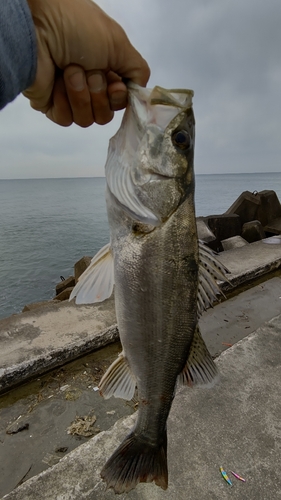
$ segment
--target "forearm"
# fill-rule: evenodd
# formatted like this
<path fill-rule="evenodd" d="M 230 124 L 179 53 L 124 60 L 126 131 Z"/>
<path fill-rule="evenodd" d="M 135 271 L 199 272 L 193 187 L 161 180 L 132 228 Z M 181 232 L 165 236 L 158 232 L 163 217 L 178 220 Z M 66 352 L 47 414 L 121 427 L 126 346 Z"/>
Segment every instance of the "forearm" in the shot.
<path fill-rule="evenodd" d="M 31 85 L 35 79 L 36 71 L 37 58 L 35 29 L 27 2 L 24 0 L 0 0 L 0 109 L 10 102 L 21 92 Z"/>

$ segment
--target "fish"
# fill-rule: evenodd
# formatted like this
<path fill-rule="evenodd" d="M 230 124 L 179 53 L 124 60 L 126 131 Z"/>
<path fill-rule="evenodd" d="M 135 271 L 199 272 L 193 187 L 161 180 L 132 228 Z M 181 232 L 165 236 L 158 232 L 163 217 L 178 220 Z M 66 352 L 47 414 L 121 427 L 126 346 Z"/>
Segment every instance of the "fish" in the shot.
<path fill-rule="evenodd" d="M 102 468 L 101 475 L 107 486 L 119 494 L 132 490 L 140 482 L 153 482 L 164 490 L 168 488 L 167 439 L 167 420 L 178 384 L 190 386 L 213 383 L 218 375 L 216 366 L 201 335 L 198 320 L 203 311 L 212 305 L 221 292 L 219 281 L 226 281 L 226 269 L 217 259 L 215 254 L 203 242 L 198 241 L 194 201 L 195 180 L 194 169 L 195 121 L 192 104 L 193 91 L 185 89 L 165 89 L 158 86 L 148 89 L 129 82 L 128 87 L 129 100 L 120 128 L 110 142 L 105 168 L 107 210 L 110 229 L 110 242 L 98 252 L 72 292 L 70 300 L 76 296 L 76 303 L 101 302 L 110 296 L 114 288 L 116 316 L 123 351 L 105 373 L 99 385 L 100 394 L 106 399 L 112 396 L 130 400 L 137 394 L 138 404 L 137 418 L 134 427 Z"/>

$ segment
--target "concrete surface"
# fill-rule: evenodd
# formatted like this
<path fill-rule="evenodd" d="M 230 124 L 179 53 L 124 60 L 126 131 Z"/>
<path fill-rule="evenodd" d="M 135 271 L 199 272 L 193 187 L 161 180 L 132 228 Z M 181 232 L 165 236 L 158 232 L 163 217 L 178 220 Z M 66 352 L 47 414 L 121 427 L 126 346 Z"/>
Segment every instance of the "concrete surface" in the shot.
<path fill-rule="evenodd" d="M 113 398 L 105 401 L 95 389 L 99 382 L 103 373 L 116 358 L 122 349 L 119 342 L 114 342 L 99 350 L 82 357 L 18 387 L 8 392 L 0 397 L 0 498 L 9 493 L 25 481 L 59 462 L 62 457 L 87 441 L 94 435 L 100 431 L 108 430 L 121 418 L 134 413 L 134 402 Z M 87 420 L 93 416 L 95 420 L 88 433 Z M 73 432 L 68 432 L 78 419 L 79 424 L 74 427 Z M 17 432 L 20 428 L 24 429 Z"/>
<path fill-rule="evenodd" d="M 94 413 L 96 418 L 95 429 L 107 430 L 120 418 L 134 412 L 134 403 L 114 398 L 105 401 L 94 389 L 98 384 L 102 375 L 121 350 L 121 346 L 117 341 L 109 345 L 82 357 L 35 379 L 8 392 L 0 397 L 0 456 L 6 459 L 0 461 L 0 498 L 10 492 L 23 482 L 58 462 L 63 456 L 87 441 L 88 437 L 67 434 L 67 430 L 77 416 L 82 417 Z M 222 351 L 254 331 L 266 321 L 281 313 L 281 271 L 279 275 L 248 289 L 221 303 L 204 313 L 200 320 L 200 326 L 203 336 L 212 355 L 217 357 Z M 17 426 L 27 422 L 30 429 L 11 435 L 6 433 L 7 429 Z"/>
<path fill-rule="evenodd" d="M 51 304 L 44 308 L 13 316 L 0 321 L 0 392 L 8 389 L 34 375 L 38 375 L 98 348 L 118 338 L 113 300 L 111 299 L 104 303 L 92 306 L 77 306 L 73 303 Z M 266 245 L 262 241 L 247 246 L 247 253 L 243 249 L 227 251 L 218 256 L 231 272 L 229 279 L 235 286 L 224 285 L 233 295 L 237 286 L 251 283 L 256 277 L 263 276 L 265 280 L 207 311 L 200 320 L 201 330 L 212 355 L 216 356 L 224 350 L 258 328 L 262 323 L 281 313 L 281 275 L 277 273 L 275 277 L 269 279 L 266 273 L 281 268 L 281 245 Z M 95 467 L 99 467 L 99 452 L 104 464 L 104 454 L 107 450 L 109 455 L 120 437 L 118 433 L 130 425 L 130 420 L 118 423 L 113 435 L 109 434 L 109 441 L 103 433 L 96 438 L 98 442 L 105 443 L 105 452 L 97 450 L 97 461 L 93 448 L 89 447 L 90 459 L 84 444 L 75 450 L 74 460 L 82 468 L 86 470 L 82 488 L 83 496 L 73 496 L 73 483 L 69 483 L 65 472 L 66 483 L 70 487 L 61 493 L 55 479 L 54 488 L 47 497 L 42 496 L 37 487 L 37 477 L 40 484 L 40 475 L 28 481 L 17 490 L 10 494 L 6 498 L 45 498 L 59 500 L 77 498 L 103 498 L 103 486 L 100 486 L 98 476 L 93 475 L 92 466 L 87 464 L 87 460 L 92 461 L 95 455 Z M 15 472 L 5 490 L 10 491 L 24 475 L 28 460 L 37 464 L 37 472 L 33 467 L 27 476 L 40 471 L 38 454 L 44 452 L 40 442 L 40 415 L 44 413 L 47 419 L 42 428 L 46 428 L 46 442 L 52 439 L 47 436 L 49 425 L 55 425 L 57 415 L 61 411 L 58 400 L 49 408 L 43 399 L 43 408 L 38 407 L 39 421 L 35 415 L 31 418 L 34 435 L 33 443 L 26 449 L 24 436 L 13 437 L 14 447 L 6 450 L 10 458 L 14 456 Z M 170 488 L 166 494 L 154 486 L 141 485 L 129 498 L 184 498 L 177 486 L 179 479 L 174 482 L 170 477 Z M 77 411 L 86 413 L 87 406 L 93 407 L 91 398 L 85 392 L 76 403 Z M 100 412 L 99 419 L 104 420 L 102 411 L 111 413 L 115 400 L 103 404 L 95 403 L 94 407 Z M 279 497 L 251 496 L 247 493 L 245 497 L 242 488 L 240 497 L 233 497 L 234 489 L 225 491 L 234 498 L 267 499 Z M 190 496 L 194 499 L 230 498 L 230 496 L 214 496 L 211 489 L 207 496 L 194 496 L 193 489 Z M 11 497 L 30 483 L 35 496 L 31 496 L 30 490 L 21 497 Z M 72 452 L 57 465 L 66 464 L 66 472 L 70 468 Z M 63 417 L 58 417 L 64 426 L 64 414 L 72 419 L 73 415 L 64 408 L 66 402 L 62 401 Z M 193 463 L 192 474 L 201 476 L 201 464 L 197 454 L 198 470 Z M 63 439 L 65 428 L 60 433 L 56 430 L 56 435 L 52 438 L 54 442 Z M 183 394 L 184 401 L 188 402 L 197 391 L 189 391 L 188 397 Z M 236 463 L 230 466 L 242 475 L 244 473 Z M 17 438 L 21 440 L 23 448 L 22 453 L 16 443 Z M 190 448 L 193 454 L 195 445 L 191 434 Z M 54 418 L 53 424 L 47 416 L 50 409 Z M 113 493 L 106 493 L 105 498 L 114 498 Z M 0 439 L 2 452 L 4 451 L 4 441 Z M 96 476 L 97 484 L 89 483 Z M 116 417 L 122 413 L 121 407 L 116 413 Z M 238 419 L 236 433 L 239 434 L 239 421 Z M 206 393 L 208 398 L 209 392 L 202 390 L 201 395 Z M 72 443 L 68 443 L 68 452 L 72 447 Z M 229 486 L 225 482 L 222 492 Z M 188 483 L 195 481 L 188 476 Z M 38 402 L 43 396 L 40 390 Z M 77 380 L 76 376 L 74 384 L 76 390 Z M 217 475 L 217 466 L 213 474 Z M 208 476 L 206 469 L 203 463 L 203 468 Z M 36 439 L 36 428 L 39 434 Z M 189 429 L 187 421 L 185 429 Z"/>
<path fill-rule="evenodd" d="M 73 303 L 68 302 L 56 304 L 15 315 L 0 321 L 0 393 L 33 376 L 38 375 L 90 351 L 118 339 L 114 303 L 112 298 L 100 304 L 77 306 Z"/>
<path fill-rule="evenodd" d="M 281 316 L 278 316 L 219 356 L 217 363 L 221 376 L 220 382 L 211 389 L 195 389 L 181 388 L 176 395 L 168 423 L 168 441 L 169 487 L 166 492 L 153 484 L 142 484 L 127 495 L 119 495 L 119 499 L 165 500 L 184 500 L 188 498 L 195 500 L 245 500 L 275 500 L 281 498 L 281 425 L 280 421 L 281 409 Z M 99 475 L 102 466 L 132 426 L 134 416 L 120 421 L 110 430 L 101 433 L 66 456 L 56 465 L 25 483 L 11 493 L 5 496 L 5 500 L 94 500 L 108 500 L 116 498 L 111 490 L 106 492 Z M 220 475 L 220 465 L 230 474 L 232 469 L 247 480 L 243 483 L 233 478 L 233 487 L 229 486 Z"/>
<path fill-rule="evenodd" d="M 231 272 L 230 280 L 233 286 L 238 286 L 244 283 L 247 283 L 276 269 L 281 268 L 281 244 L 272 245 L 264 243 L 263 241 L 258 241 L 237 249 L 225 251 L 219 254 L 219 259 Z M 229 285 L 224 284 L 222 288 L 225 289 L 230 289 Z"/>
<path fill-rule="evenodd" d="M 217 357 L 221 352 L 253 332 L 265 322 L 278 315 L 281 314 L 281 273 L 280 275 L 252 287 L 217 305 L 203 314 L 199 322 L 202 334 L 210 352 L 213 357 Z"/>
<path fill-rule="evenodd" d="M 113 299 L 112 298 L 100 304 L 80 306 L 67 302 L 53 304 L 27 312 L 15 315 L 0 321 L 0 394 L 21 382 L 31 377 L 63 364 L 117 339 L 118 335 Z M 235 290 L 235 287 L 252 281 L 256 278 L 265 275 L 271 271 L 281 268 L 281 244 L 269 245 L 260 241 L 238 249 L 226 251 L 220 254 L 219 258 L 227 267 L 230 271 L 229 280 L 232 285 L 225 283 L 221 286 L 224 291 Z"/>

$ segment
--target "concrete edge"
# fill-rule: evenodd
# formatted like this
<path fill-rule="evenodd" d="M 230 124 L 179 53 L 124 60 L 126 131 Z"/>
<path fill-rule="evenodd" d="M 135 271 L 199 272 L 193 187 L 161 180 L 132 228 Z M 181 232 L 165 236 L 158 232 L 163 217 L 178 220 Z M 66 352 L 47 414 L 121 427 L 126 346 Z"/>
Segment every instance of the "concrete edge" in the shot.
<path fill-rule="evenodd" d="M 83 465 L 83 460 L 86 464 L 91 463 L 91 476 L 89 480 L 92 484 L 91 488 L 88 492 L 87 498 L 96 498 L 95 493 L 96 488 L 103 483 L 100 477 L 100 466 L 104 461 L 104 457 L 112 453 L 112 449 L 118 446 L 127 433 L 132 427 L 137 413 L 120 419 L 109 429 L 101 432 L 66 455 L 56 464 L 37 475 L 31 478 L 0 499 L 1 500 L 17 500 L 29 497 L 28 493 L 31 491 L 39 493 L 43 483 L 50 484 L 50 478 L 52 474 L 58 472 L 57 477 L 66 474 L 66 471 Z M 274 322 L 280 319 L 281 315 L 277 315 L 270 320 L 266 322 L 254 332 L 220 354 L 220 355 L 214 362 L 219 365 L 224 363 L 225 358 L 232 356 L 233 351 L 240 348 L 242 344 L 247 347 L 247 344 L 251 343 L 254 338 L 261 334 L 266 325 L 270 325 L 274 328 Z M 69 492 L 68 500 L 78 498 L 76 490 Z M 65 497 L 58 497 L 50 496 L 50 498 L 67 498 Z M 184 390 L 179 387 L 179 391 Z"/>
<path fill-rule="evenodd" d="M 76 342 L 71 341 L 65 344 L 63 348 L 55 348 L 47 353 L 40 354 L 11 367 L 0 369 L 0 395 L 33 377 L 41 375 L 52 369 L 62 366 L 64 363 L 72 361 L 90 352 L 98 349 L 118 340 L 119 336 L 117 325 L 114 324 L 101 331 L 92 338 L 86 340 L 82 339 Z M 235 274 L 229 274 L 228 278 L 229 282 L 221 283 L 221 288 L 223 292 L 234 292 L 239 286 L 249 284 L 262 277 L 281 268 L 281 257 L 277 256 L 265 264 L 258 265 L 248 271 L 244 269 L 240 272 Z M 218 260 L 231 269 L 231 255 L 232 249 L 229 252 L 224 252 L 218 256 Z M 53 306 L 48 306 L 48 311 L 53 310 L 55 315 L 56 309 L 61 306 L 61 303 Z M 13 315 L 12 317 L 21 315 L 27 313 L 19 313 L 19 315 Z M 108 308 L 105 304 L 105 314 Z M 36 312 L 41 312 L 39 307 Z"/>
<path fill-rule="evenodd" d="M 281 258 L 273 262 L 264 266 L 261 266 L 253 270 L 247 271 L 238 275 L 230 275 L 228 278 L 229 282 L 223 282 L 220 286 L 223 292 L 233 291 L 240 286 L 249 284 L 256 280 L 281 268 Z"/>
<path fill-rule="evenodd" d="M 39 355 L 18 364 L 5 369 L 0 369 L 0 395 L 12 389 L 21 383 L 24 383 L 31 378 L 37 376 L 41 375 L 68 362 L 73 361 L 81 356 L 105 346 L 118 340 L 119 338 L 119 334 L 117 324 L 115 324 L 101 331 L 92 338 L 78 342 L 66 344 L 63 348 L 54 349 L 46 354 Z"/>
<path fill-rule="evenodd" d="M 1 498 L 0 500 L 10 500 L 29 497 L 28 492 L 31 488 L 35 492 L 40 486 L 40 482 L 48 479 L 56 471 L 62 469 L 62 472 L 71 465 L 75 467 L 78 456 L 80 464 L 84 459 L 88 462 L 87 458 L 91 460 L 92 467 L 91 480 L 94 486 L 92 492 L 95 490 L 95 485 L 103 482 L 105 490 L 107 488 L 100 477 L 100 467 L 96 467 L 95 464 L 104 461 L 104 455 L 109 454 L 106 449 L 108 446 L 111 448 L 117 447 L 122 439 L 126 436 L 133 425 L 136 418 L 137 413 L 134 414 L 117 420 L 113 426 L 107 430 L 101 432 L 76 448 L 66 455 L 56 464 L 43 471 L 37 475 L 32 477 Z M 74 498 L 70 492 L 68 499 Z M 55 498 L 51 496 L 49 498 Z"/>

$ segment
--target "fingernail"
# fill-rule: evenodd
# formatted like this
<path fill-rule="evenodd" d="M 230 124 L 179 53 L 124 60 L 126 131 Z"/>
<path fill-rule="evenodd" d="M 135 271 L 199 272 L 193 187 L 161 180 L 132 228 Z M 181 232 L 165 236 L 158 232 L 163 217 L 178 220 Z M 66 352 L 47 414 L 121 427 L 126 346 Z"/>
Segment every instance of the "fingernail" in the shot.
<path fill-rule="evenodd" d="M 82 91 L 85 87 L 84 77 L 82 73 L 80 72 L 76 72 L 78 73 L 75 73 L 69 77 L 69 81 L 72 87 L 77 91 Z"/>
<path fill-rule="evenodd" d="M 127 95 L 126 97 L 126 92 L 122 91 L 115 91 L 110 97 L 110 103 L 115 106 L 122 105 L 126 106 Z"/>
<path fill-rule="evenodd" d="M 105 78 L 103 74 L 101 73 L 96 73 L 89 76 L 87 80 L 90 92 L 96 93 L 102 91 L 100 90 L 104 90 L 106 86 L 105 83 Z"/>

